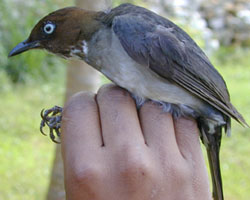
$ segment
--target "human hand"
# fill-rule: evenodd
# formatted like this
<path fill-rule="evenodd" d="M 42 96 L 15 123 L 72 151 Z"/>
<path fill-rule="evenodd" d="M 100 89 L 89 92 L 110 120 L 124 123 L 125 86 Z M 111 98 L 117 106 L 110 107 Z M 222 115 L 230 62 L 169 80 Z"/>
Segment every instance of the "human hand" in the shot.
<path fill-rule="evenodd" d="M 114 85 L 106 85 L 99 90 L 97 97 L 93 94 L 84 92 L 79 93 L 70 99 L 64 109 L 62 127 L 62 152 L 64 163 L 65 183 L 66 195 L 68 200 L 184 200 L 205 200 L 212 199 L 209 189 L 209 185 L 207 173 L 200 145 L 197 125 L 194 120 L 181 118 L 174 120 L 170 114 L 163 112 L 160 106 L 156 105 L 151 102 L 144 104 L 138 113 L 135 104 L 128 92 Z"/>

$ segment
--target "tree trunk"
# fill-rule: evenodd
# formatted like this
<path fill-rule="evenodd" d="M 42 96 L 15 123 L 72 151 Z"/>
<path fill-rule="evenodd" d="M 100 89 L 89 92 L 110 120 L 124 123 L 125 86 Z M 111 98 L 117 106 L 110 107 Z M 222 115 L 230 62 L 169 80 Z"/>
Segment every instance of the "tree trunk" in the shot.
<path fill-rule="evenodd" d="M 66 90 L 65 101 L 67 101 L 71 96 L 77 92 L 82 91 L 96 91 L 99 85 L 100 81 L 98 72 L 92 68 L 82 61 L 70 61 L 67 71 L 67 79 Z M 55 157 L 53 164 L 51 178 L 47 196 L 47 200 L 64 200 L 65 198 L 64 183 L 63 166 L 61 154 L 61 146 L 57 144 L 56 148 Z M 84 8 L 90 10 L 101 10 L 112 6 L 109 0 L 76 0 L 76 6 Z"/>

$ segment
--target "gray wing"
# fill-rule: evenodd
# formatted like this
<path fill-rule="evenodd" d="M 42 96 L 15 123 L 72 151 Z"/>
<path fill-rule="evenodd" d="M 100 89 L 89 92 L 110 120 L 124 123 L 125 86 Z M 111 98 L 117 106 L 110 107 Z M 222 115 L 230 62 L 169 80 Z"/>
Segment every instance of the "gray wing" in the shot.
<path fill-rule="evenodd" d="M 168 20 L 162 21 L 165 18 L 159 18 L 161 19 L 160 23 L 147 17 L 148 16 L 142 14 L 138 15 L 134 13 L 133 14 L 116 16 L 112 22 L 112 27 L 115 33 L 118 37 L 123 47 L 130 57 L 134 59 L 137 62 L 149 68 L 160 76 L 165 78 L 181 86 L 202 99 L 216 108 L 226 115 L 232 117 L 238 121 L 245 124 L 243 117 L 237 111 L 230 102 L 229 94 L 225 83 L 223 79 L 217 71 L 212 65 L 206 56 L 202 51 L 195 43 L 185 32 Z"/>

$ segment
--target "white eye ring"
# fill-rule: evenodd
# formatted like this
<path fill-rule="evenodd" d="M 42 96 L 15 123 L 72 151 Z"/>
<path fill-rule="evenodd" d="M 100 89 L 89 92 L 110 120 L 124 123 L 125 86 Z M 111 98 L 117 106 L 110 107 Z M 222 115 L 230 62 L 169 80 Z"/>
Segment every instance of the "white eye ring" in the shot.
<path fill-rule="evenodd" d="M 47 23 L 44 27 L 44 32 L 47 34 L 52 34 L 53 33 L 55 29 L 55 25 L 51 23 Z"/>

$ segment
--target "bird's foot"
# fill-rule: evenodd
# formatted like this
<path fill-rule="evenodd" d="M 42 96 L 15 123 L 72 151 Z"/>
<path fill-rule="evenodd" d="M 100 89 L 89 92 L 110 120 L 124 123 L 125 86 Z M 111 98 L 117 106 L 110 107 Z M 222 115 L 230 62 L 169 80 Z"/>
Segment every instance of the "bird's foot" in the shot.
<path fill-rule="evenodd" d="M 44 135 L 46 135 L 43 130 L 46 125 L 48 126 L 49 130 L 49 134 L 52 141 L 56 143 L 61 143 L 55 139 L 58 138 L 60 138 L 60 131 L 61 126 L 62 114 L 63 108 L 58 106 L 54 106 L 53 108 L 45 110 L 43 109 L 41 112 L 41 116 L 42 120 L 40 124 L 40 132 Z"/>

